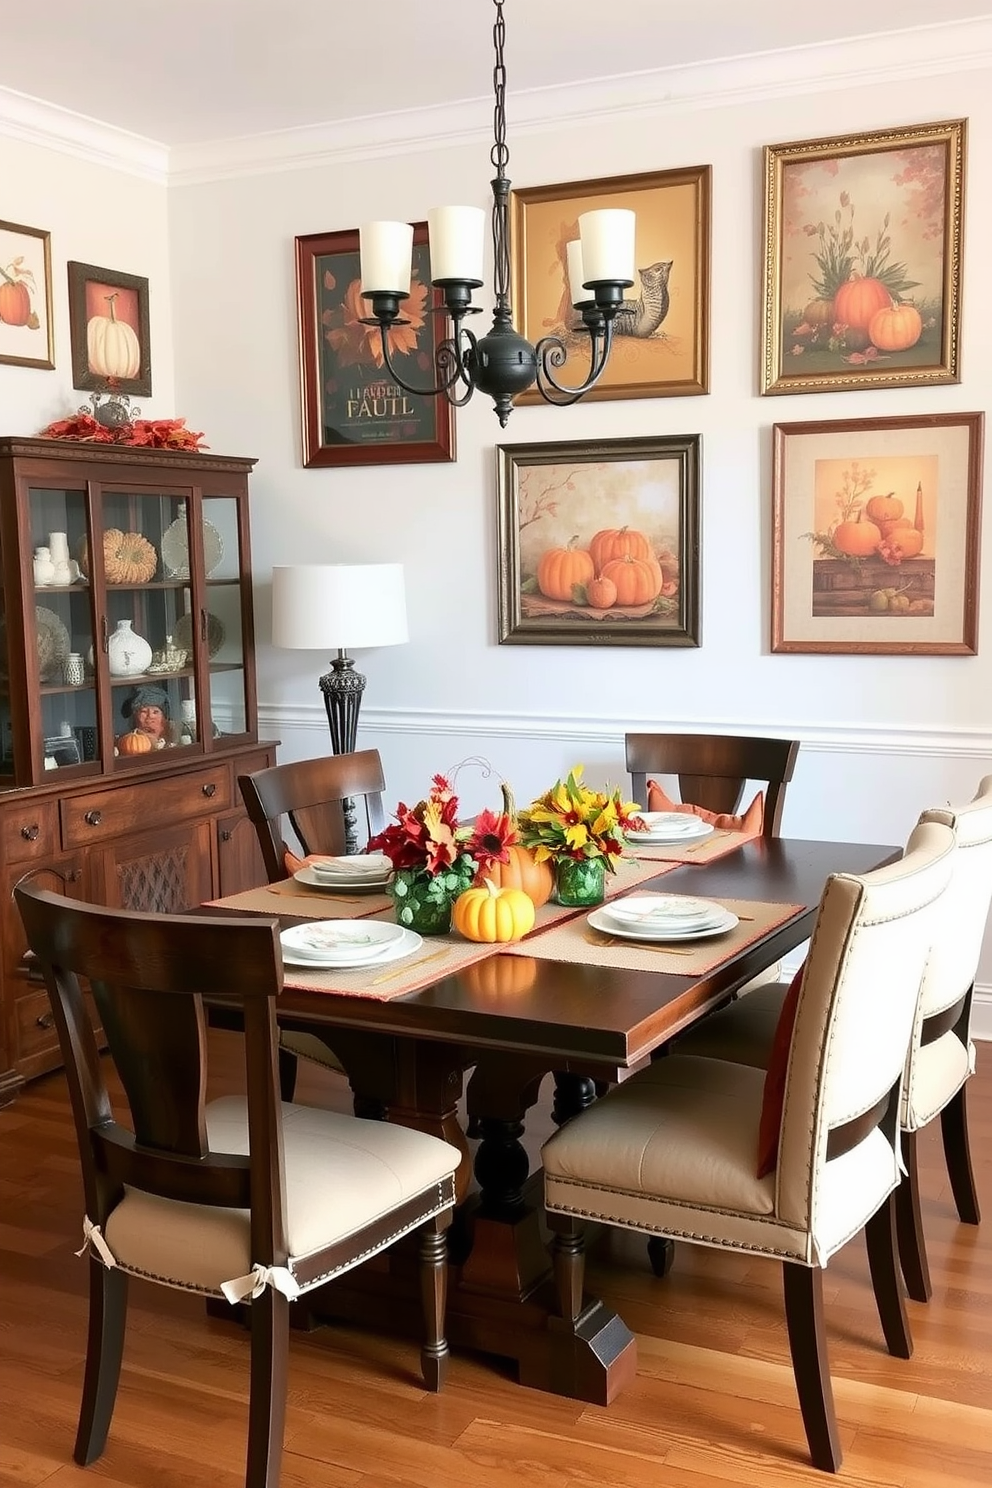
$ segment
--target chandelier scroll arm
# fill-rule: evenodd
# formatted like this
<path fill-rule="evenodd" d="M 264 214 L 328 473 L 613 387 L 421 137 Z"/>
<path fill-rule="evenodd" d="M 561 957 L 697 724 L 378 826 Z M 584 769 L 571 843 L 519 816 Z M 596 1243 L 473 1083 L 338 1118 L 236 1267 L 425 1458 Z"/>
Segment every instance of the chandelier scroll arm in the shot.
<path fill-rule="evenodd" d="M 435 351 L 435 365 L 440 377 L 435 385 L 423 387 L 410 383 L 397 368 L 390 354 L 388 337 L 390 325 L 377 320 L 367 320 L 362 323 L 378 326 L 383 364 L 394 382 L 411 395 L 428 398 L 444 395 L 453 406 L 461 407 L 468 401 L 474 389 L 466 365 L 474 355 L 477 343 L 475 335 L 466 327 L 456 324 L 452 335 L 439 342 Z M 464 385 L 465 391 L 459 395 L 453 391 L 458 381 Z"/>

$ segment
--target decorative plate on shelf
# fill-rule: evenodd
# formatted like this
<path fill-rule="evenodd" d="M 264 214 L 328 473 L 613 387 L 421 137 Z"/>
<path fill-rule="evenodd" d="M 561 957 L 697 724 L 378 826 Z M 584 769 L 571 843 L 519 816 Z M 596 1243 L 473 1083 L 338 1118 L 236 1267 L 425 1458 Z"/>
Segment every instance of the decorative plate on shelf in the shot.
<path fill-rule="evenodd" d="M 61 678 L 63 666 L 71 650 L 69 631 L 56 613 L 40 605 L 36 610 L 36 623 L 39 677 L 43 683 Z"/>
<path fill-rule="evenodd" d="M 166 576 L 170 578 L 188 579 L 190 575 L 187 522 L 185 516 L 181 516 L 171 523 L 162 536 L 160 549 Z M 205 573 L 207 577 L 211 576 L 223 559 L 224 551 L 223 541 L 219 532 L 213 524 L 204 518 L 202 522 L 202 539 Z"/>
<path fill-rule="evenodd" d="M 225 642 L 225 631 L 222 623 L 212 612 L 207 612 L 207 647 L 209 656 L 214 658 Z M 178 618 L 175 624 L 173 633 L 175 645 L 187 651 L 190 656 L 193 650 L 192 616 L 187 612 Z"/>

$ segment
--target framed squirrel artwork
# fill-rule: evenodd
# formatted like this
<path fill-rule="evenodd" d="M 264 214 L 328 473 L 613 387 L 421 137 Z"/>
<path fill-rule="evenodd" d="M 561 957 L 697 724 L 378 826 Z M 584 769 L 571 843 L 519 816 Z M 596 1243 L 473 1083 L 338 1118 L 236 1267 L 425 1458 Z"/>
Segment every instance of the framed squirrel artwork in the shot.
<path fill-rule="evenodd" d="M 585 400 L 695 395 L 708 392 L 711 167 L 700 166 L 607 179 L 525 189 L 511 192 L 511 252 L 515 328 L 533 343 L 548 335 L 560 337 L 569 352 L 570 382 L 580 383 L 585 374 L 582 353 L 589 337 L 570 301 L 566 244 L 579 236 L 578 218 L 584 211 L 622 207 L 636 212 L 635 260 L 636 280 L 615 320 L 612 352 L 602 378 Z M 540 395 L 532 388 L 515 400 L 520 403 L 538 402 Z"/>

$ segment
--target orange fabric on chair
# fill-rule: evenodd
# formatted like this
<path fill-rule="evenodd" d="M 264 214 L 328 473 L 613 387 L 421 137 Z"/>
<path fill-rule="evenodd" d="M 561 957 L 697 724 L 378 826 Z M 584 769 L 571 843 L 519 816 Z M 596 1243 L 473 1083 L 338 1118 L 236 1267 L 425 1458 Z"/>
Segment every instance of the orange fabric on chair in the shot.
<path fill-rule="evenodd" d="M 787 1065 L 801 987 L 806 965 L 805 960 L 796 973 L 783 1001 L 765 1074 L 762 1105 L 759 1124 L 758 1150 L 756 1176 L 762 1178 L 774 1170 L 777 1164 L 784 1100 Z"/>
<path fill-rule="evenodd" d="M 764 793 L 759 790 L 743 814 L 715 813 L 695 804 L 673 802 L 657 782 L 649 779 L 647 810 L 651 812 L 672 812 L 695 815 L 718 828 L 742 831 L 752 835 L 760 835 L 763 829 L 764 817 Z"/>

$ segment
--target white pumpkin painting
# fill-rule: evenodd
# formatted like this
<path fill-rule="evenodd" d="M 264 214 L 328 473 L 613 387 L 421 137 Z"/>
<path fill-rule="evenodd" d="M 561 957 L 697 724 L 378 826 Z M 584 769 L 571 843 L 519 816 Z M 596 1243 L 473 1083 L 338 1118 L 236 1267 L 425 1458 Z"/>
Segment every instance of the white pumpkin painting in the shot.
<path fill-rule="evenodd" d="M 130 395 L 149 396 L 151 392 L 148 280 L 132 274 L 71 261 L 68 265 L 70 323 L 73 381 L 75 387 L 103 392 L 113 390 Z"/>
<path fill-rule="evenodd" d="M 140 343 L 135 329 L 124 319 L 118 319 L 115 304 L 119 297 L 119 291 L 104 295 L 108 313 L 91 316 L 87 323 L 87 349 L 89 368 L 97 375 L 110 378 L 132 378 L 138 375 L 141 362 Z"/>

